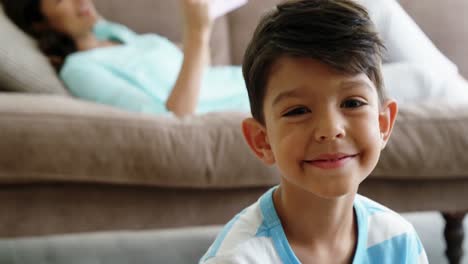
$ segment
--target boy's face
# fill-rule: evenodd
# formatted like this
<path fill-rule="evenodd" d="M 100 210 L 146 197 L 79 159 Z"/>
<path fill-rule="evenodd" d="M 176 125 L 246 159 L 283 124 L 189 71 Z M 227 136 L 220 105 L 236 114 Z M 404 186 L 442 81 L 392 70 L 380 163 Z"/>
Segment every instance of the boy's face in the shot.
<path fill-rule="evenodd" d="M 356 192 L 359 185 L 370 173 L 377 164 L 380 154 L 388 139 L 397 113 L 397 104 L 393 101 L 387 101 L 384 105 L 380 105 L 376 89 L 374 85 L 365 74 L 352 76 L 344 75 L 313 59 L 282 57 L 274 64 L 267 84 L 264 105 L 265 126 L 250 118 L 243 121 L 243 131 L 248 143 L 257 156 L 268 164 L 276 163 L 283 176 L 282 184 L 287 184 L 312 193 L 323 198 L 332 198 Z"/>

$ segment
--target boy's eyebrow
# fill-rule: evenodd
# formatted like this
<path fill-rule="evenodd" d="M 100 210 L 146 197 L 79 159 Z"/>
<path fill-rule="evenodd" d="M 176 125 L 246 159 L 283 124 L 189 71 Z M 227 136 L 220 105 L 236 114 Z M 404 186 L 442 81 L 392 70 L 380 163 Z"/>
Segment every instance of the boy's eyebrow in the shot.
<path fill-rule="evenodd" d="M 367 82 L 360 80 L 353 80 L 349 81 L 343 81 L 340 86 L 343 89 L 349 89 L 357 87 L 364 87 L 370 90 L 374 90 L 373 89 Z"/>
<path fill-rule="evenodd" d="M 290 97 L 292 97 L 301 98 L 302 96 L 299 91 L 299 89 L 290 89 L 292 90 L 285 91 L 278 94 L 275 98 L 272 103 L 272 106 L 276 105 L 278 103 L 285 98 Z"/>
<path fill-rule="evenodd" d="M 275 98 L 272 103 L 272 107 L 278 103 L 285 98 L 290 97 L 302 98 L 303 96 L 300 91 L 300 89 L 290 89 L 292 90 L 285 91 L 278 94 Z M 359 80 L 352 80 L 350 81 L 344 81 L 340 84 L 340 88 L 343 89 L 351 89 L 357 87 L 364 87 L 370 90 L 374 89 L 367 83 L 367 82 Z"/>

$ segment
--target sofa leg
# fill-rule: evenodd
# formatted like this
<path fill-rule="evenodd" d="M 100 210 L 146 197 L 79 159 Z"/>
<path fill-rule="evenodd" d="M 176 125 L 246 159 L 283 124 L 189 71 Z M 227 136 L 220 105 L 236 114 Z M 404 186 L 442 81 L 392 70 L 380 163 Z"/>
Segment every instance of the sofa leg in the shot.
<path fill-rule="evenodd" d="M 444 233 L 445 238 L 446 242 L 446 249 L 445 253 L 448 259 L 450 264 L 460 264 L 463 256 L 463 243 L 464 237 L 463 220 L 465 216 L 465 212 L 461 213 L 442 213 L 446 223 Z"/>

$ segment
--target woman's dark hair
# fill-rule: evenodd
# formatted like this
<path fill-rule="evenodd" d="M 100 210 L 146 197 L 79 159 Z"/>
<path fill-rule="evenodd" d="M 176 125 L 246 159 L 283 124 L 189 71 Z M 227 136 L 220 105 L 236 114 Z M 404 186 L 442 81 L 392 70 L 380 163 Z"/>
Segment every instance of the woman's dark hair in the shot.
<path fill-rule="evenodd" d="M 288 56 L 315 59 L 345 74 L 354 74 L 365 73 L 374 84 L 381 102 L 385 99 L 381 69 L 381 63 L 384 46 L 365 8 L 351 0 L 298 0 L 284 2 L 265 15 L 259 23 L 244 55 L 243 68 L 243 74 L 248 91 L 252 115 L 258 121 L 264 124 L 263 102 L 271 66 L 282 56 Z"/>
<path fill-rule="evenodd" d="M 25 32 L 36 39 L 40 50 L 47 56 L 54 67 L 58 72 L 61 68 L 67 55 L 77 51 L 77 48 L 73 40 L 68 36 L 62 33 L 54 31 L 51 29 L 38 29 L 37 24 L 45 21 L 45 18 L 42 14 L 40 8 L 40 0 L 0 0 L 3 6 L 5 13 L 10 19 L 16 25 Z"/>

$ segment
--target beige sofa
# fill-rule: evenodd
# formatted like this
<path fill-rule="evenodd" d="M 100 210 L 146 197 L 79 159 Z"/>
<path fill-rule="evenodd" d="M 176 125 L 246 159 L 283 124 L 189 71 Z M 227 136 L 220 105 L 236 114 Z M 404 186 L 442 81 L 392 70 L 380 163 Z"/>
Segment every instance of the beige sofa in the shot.
<path fill-rule="evenodd" d="M 257 199 L 261 193 L 278 182 L 278 171 L 272 167 L 266 167 L 253 157 L 243 140 L 240 129 L 240 122 L 248 113 L 215 113 L 178 120 L 174 118 L 131 113 L 70 97 L 39 53 L 31 48 L 33 44 L 8 24 L 6 20 L 0 20 L 0 35 L 15 36 L 1 44 L 0 53 L 0 126 L 0 197 L 3 212 L 0 216 L 0 237 L 11 237 L 125 229 L 135 230 L 199 225 L 222 224 L 242 208 Z M 448 222 L 446 233 L 450 263 L 459 263 L 463 237 L 461 222 L 468 207 L 468 157 L 465 153 L 468 146 L 468 106 L 452 106 L 445 104 L 415 104 L 402 106 L 393 136 L 376 169 L 361 187 L 360 192 L 400 212 L 434 210 L 441 211 Z M 468 19 L 465 15 L 468 11 L 468 2 L 461 0 L 450 0 L 442 4 L 436 0 L 401 0 L 402 4 L 443 52 L 455 62 L 464 76 L 468 78 L 468 56 L 464 49 L 468 44 Z M 177 1 L 137 0 L 133 1 L 97 0 L 98 9 L 106 18 L 125 24 L 139 32 L 157 32 L 175 41 L 180 41 L 180 17 L 177 11 Z M 219 64 L 240 64 L 244 48 L 261 13 L 278 0 L 253 0 L 245 7 L 217 21 L 212 42 L 213 62 Z"/>

